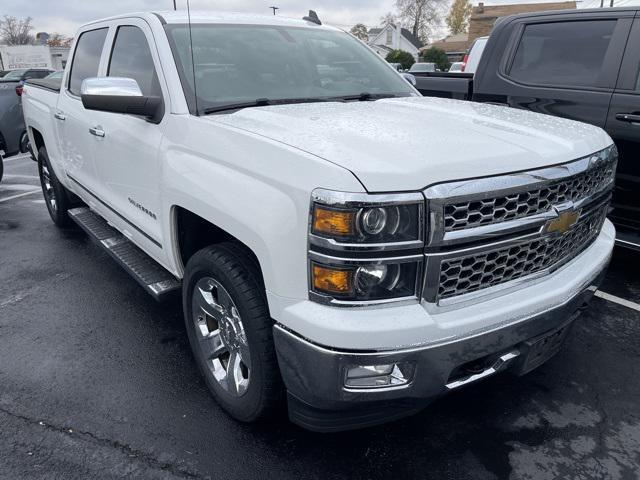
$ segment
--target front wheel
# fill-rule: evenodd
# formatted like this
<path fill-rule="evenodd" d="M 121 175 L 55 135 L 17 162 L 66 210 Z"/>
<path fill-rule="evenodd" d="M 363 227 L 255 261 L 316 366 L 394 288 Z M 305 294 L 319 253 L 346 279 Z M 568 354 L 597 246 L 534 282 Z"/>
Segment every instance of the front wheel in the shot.
<path fill-rule="evenodd" d="M 51 218 L 56 225 L 61 228 L 67 227 L 72 223 L 67 213 L 71 206 L 68 194 L 64 186 L 60 183 L 51 167 L 47 152 L 45 147 L 40 147 L 38 154 L 38 168 L 41 185 L 46 205 Z"/>
<path fill-rule="evenodd" d="M 188 261 L 183 286 L 183 303 L 186 327 L 191 347 L 200 370 L 210 391 L 219 404 L 236 419 L 245 422 L 251 422 L 270 416 L 284 401 L 284 391 L 278 367 L 272 333 L 272 321 L 269 314 L 260 274 L 254 262 L 242 247 L 231 243 L 223 243 L 200 250 Z"/>

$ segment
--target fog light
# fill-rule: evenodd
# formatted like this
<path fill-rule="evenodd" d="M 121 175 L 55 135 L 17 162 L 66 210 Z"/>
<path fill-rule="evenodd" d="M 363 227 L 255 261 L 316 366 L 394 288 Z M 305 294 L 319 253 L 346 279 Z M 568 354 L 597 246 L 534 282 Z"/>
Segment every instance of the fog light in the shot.
<path fill-rule="evenodd" d="M 381 388 L 395 387 L 407 384 L 411 381 L 414 368 L 412 364 L 408 363 L 370 365 L 366 366 L 358 365 L 348 367 L 345 380 L 345 387 L 358 389 Z"/>

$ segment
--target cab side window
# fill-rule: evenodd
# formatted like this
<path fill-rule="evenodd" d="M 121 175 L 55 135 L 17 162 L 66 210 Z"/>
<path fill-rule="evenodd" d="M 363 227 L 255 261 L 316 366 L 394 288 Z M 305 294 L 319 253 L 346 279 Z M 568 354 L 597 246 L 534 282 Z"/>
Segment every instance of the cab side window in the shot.
<path fill-rule="evenodd" d="M 577 21 L 527 25 L 519 44 L 509 73 L 510 77 L 525 84 L 573 87 L 594 87 L 603 69 L 607 51 L 617 23 L 617 20 L 594 20 L 592 21 Z"/>
<path fill-rule="evenodd" d="M 161 96 L 161 91 L 152 56 L 145 34 L 140 28 L 133 26 L 120 26 L 117 31 L 112 51 L 108 72 L 108 76 L 131 78 L 136 80 L 144 96 Z"/>
<path fill-rule="evenodd" d="M 78 40 L 71 68 L 69 84 L 68 88 L 71 93 L 79 96 L 82 82 L 85 78 L 97 77 L 102 51 L 108 30 L 108 27 L 90 31 L 82 33 Z"/>

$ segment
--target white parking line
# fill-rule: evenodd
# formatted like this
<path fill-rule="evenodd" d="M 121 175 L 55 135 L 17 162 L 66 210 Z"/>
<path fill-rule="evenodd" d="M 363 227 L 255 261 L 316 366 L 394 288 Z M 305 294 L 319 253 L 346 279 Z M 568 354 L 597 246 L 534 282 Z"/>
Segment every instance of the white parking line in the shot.
<path fill-rule="evenodd" d="M 595 296 L 614 303 L 621 305 L 634 310 L 640 312 L 640 304 L 638 304 L 598 290 L 595 294 Z"/>
<path fill-rule="evenodd" d="M 6 158 L 3 158 L 3 162 L 9 162 L 19 160 L 31 158 L 29 154 L 21 154 L 23 155 L 18 155 Z"/>
<path fill-rule="evenodd" d="M 41 192 L 41 189 L 36 189 L 31 191 L 19 194 L 4 198 L 0 199 L 0 203 L 6 202 L 15 199 L 29 195 L 30 195 L 34 193 Z"/>
<path fill-rule="evenodd" d="M 2 179 L 15 179 L 19 178 L 26 179 L 32 179 L 39 180 L 38 176 L 31 175 L 13 174 L 5 174 Z"/>
<path fill-rule="evenodd" d="M 35 185 L 21 184 L 0 184 L 0 192 L 7 191 L 25 191 L 32 190 L 36 187 Z"/>

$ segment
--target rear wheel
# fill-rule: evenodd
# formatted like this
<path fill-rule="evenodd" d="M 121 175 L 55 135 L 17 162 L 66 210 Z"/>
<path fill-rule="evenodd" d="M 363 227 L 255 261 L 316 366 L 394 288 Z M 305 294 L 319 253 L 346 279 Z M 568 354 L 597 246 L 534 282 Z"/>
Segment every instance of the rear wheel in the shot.
<path fill-rule="evenodd" d="M 20 138 L 19 144 L 19 148 L 21 153 L 25 153 L 30 152 L 30 150 L 29 139 L 26 131 L 24 132 L 23 132 Z"/>
<path fill-rule="evenodd" d="M 47 152 L 45 147 L 40 147 L 38 154 L 38 168 L 41 185 L 46 205 L 51 218 L 58 227 L 68 227 L 71 223 L 67 213 L 71 205 L 67 191 L 64 186 L 60 183 L 51 167 Z"/>
<path fill-rule="evenodd" d="M 245 422 L 252 422 L 266 417 L 284 403 L 284 390 L 278 368 L 272 333 L 272 321 L 269 315 L 264 290 L 260 281 L 260 273 L 255 264 L 243 248 L 231 243 L 224 243 L 203 249 L 194 255 L 187 264 L 183 287 L 183 301 L 186 328 L 196 361 L 210 391 L 219 404 L 236 419 Z"/>

